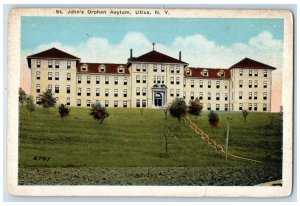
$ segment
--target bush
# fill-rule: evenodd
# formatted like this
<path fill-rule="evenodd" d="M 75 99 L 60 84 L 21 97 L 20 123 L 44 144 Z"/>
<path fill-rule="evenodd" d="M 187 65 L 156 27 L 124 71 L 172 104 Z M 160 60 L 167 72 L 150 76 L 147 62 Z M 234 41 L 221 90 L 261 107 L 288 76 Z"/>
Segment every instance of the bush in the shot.
<path fill-rule="evenodd" d="M 28 96 L 26 99 L 26 107 L 30 112 L 30 113 L 34 111 L 35 109 L 35 105 L 33 99 L 33 97 L 32 96 Z"/>
<path fill-rule="evenodd" d="M 215 111 L 210 111 L 209 115 L 208 116 L 209 123 L 212 128 L 217 128 L 219 123 L 219 118 L 217 114 L 218 113 L 213 112 Z"/>
<path fill-rule="evenodd" d="M 22 106 L 26 100 L 27 96 L 25 92 L 22 88 L 19 88 L 19 102 Z"/>
<path fill-rule="evenodd" d="M 180 98 L 176 98 L 171 104 L 169 108 L 170 114 L 174 117 L 178 119 L 178 121 L 179 121 L 185 117 L 187 111 L 187 107 L 185 102 L 184 99 Z"/>
<path fill-rule="evenodd" d="M 201 112 L 203 107 L 202 106 L 200 103 L 200 101 L 197 97 L 195 100 L 190 100 L 189 104 L 188 109 L 189 114 L 196 116 L 199 116 Z"/>
<path fill-rule="evenodd" d="M 70 111 L 71 110 L 67 107 L 65 106 L 67 105 L 61 104 L 58 111 L 59 111 L 59 113 L 62 119 L 68 116 Z"/>
<path fill-rule="evenodd" d="M 42 93 L 42 95 L 39 95 L 41 99 L 40 103 L 44 109 L 45 108 L 54 107 L 57 101 L 57 98 L 53 97 L 53 95 L 51 91 L 52 90 L 47 90 L 47 91 Z"/>
<path fill-rule="evenodd" d="M 107 112 L 105 107 L 102 107 L 100 103 L 95 103 L 97 104 L 92 104 L 92 106 L 90 114 L 95 120 L 99 121 L 100 124 L 102 124 L 104 120 L 110 116 L 111 115 Z"/>
<path fill-rule="evenodd" d="M 243 114 L 244 122 L 248 121 L 247 120 L 247 117 L 249 113 L 248 112 L 247 110 L 243 110 L 242 113 Z"/>

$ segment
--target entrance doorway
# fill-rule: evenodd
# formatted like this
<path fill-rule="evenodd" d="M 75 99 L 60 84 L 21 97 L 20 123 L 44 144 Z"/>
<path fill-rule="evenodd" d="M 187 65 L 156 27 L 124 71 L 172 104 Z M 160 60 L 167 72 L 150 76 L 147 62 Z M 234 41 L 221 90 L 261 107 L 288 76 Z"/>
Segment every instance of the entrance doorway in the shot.
<path fill-rule="evenodd" d="M 154 105 L 157 107 L 161 107 L 162 105 L 162 94 L 160 93 L 155 93 L 154 101 Z"/>

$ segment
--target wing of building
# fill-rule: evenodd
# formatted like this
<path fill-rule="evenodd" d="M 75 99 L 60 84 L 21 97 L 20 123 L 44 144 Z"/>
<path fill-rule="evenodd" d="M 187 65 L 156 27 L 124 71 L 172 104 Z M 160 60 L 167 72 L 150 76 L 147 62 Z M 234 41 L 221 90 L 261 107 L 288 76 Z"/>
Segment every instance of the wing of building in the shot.
<path fill-rule="evenodd" d="M 188 63 L 181 60 L 181 51 L 177 59 L 154 50 L 134 58 L 130 49 L 130 56 L 126 63 L 95 63 L 81 62 L 81 59 L 65 52 L 54 48 L 50 49 L 27 57 L 28 66 L 31 70 L 31 95 L 35 98 L 37 105 L 40 100 L 39 94 L 47 90 L 51 90 L 58 99 L 58 102 L 72 106 L 83 107 L 89 107 L 93 103 L 100 103 L 108 107 L 132 107 L 161 108 L 165 107 L 169 104 L 176 98 L 183 98 L 188 102 L 196 98 L 199 98 L 204 110 L 237 111 L 241 110 L 258 111 L 265 111 L 269 112 L 271 109 L 271 93 L 272 77 L 271 72 L 277 68 L 246 58 L 228 68 L 208 68 L 188 67 Z"/>

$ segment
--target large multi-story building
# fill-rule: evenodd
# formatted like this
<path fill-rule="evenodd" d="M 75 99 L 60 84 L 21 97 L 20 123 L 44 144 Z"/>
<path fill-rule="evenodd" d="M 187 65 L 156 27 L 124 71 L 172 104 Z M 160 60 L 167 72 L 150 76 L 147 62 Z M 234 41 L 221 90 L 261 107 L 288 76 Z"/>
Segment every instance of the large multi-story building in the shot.
<path fill-rule="evenodd" d="M 178 59 L 163 54 L 154 50 L 138 57 L 132 57 L 132 49 L 126 64 L 104 63 L 83 63 L 79 58 L 55 48 L 50 49 L 27 57 L 28 65 L 31 70 L 31 95 L 35 98 L 37 105 L 40 100 L 39 96 L 43 91 L 51 90 L 58 99 L 58 102 L 72 106 L 85 107 L 89 107 L 93 103 L 100 103 L 106 107 L 136 107 L 161 108 L 166 106 L 176 98 L 182 98 L 187 101 L 199 98 L 204 110 L 211 110 L 234 111 L 242 110 L 257 111 L 271 111 L 271 91 L 272 77 L 271 72 L 277 68 L 246 58 L 235 64 L 229 68 L 204 68 L 188 67 L 188 63 L 181 61 L 181 51 Z"/>

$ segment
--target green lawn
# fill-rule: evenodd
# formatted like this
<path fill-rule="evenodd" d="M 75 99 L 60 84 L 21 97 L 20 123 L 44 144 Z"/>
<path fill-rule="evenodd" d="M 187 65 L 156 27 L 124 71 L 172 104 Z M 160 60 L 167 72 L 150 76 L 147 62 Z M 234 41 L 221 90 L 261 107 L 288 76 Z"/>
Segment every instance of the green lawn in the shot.
<path fill-rule="evenodd" d="M 226 130 L 226 117 L 232 117 L 230 133 L 229 149 L 231 153 L 249 158 L 263 161 L 263 164 L 256 164 L 230 158 L 227 164 L 224 157 L 215 151 L 202 140 L 183 122 L 179 122 L 175 119 L 170 117 L 166 121 L 162 110 L 145 109 L 141 118 L 140 109 L 109 108 L 110 117 L 101 125 L 89 116 L 89 110 L 85 108 L 71 108 L 70 116 L 63 120 L 59 116 L 56 108 L 46 110 L 38 108 L 31 115 L 25 108 L 21 108 L 20 117 L 21 122 L 20 126 L 19 147 L 20 183 L 27 184 L 41 183 L 46 184 L 58 184 L 53 182 L 48 182 L 41 177 L 38 181 L 29 182 L 32 177 L 32 172 L 38 177 L 38 169 L 53 171 L 60 172 L 66 169 L 107 168 L 115 168 L 114 170 L 129 168 L 173 168 L 198 168 L 202 170 L 206 168 L 216 168 L 221 171 L 229 169 L 242 168 L 259 168 L 267 172 L 274 171 L 271 175 L 275 179 L 281 176 L 281 149 L 282 139 L 280 133 L 280 114 L 273 114 L 273 122 L 269 113 L 250 113 L 245 124 L 241 112 L 219 112 L 220 122 L 218 130 L 209 127 L 207 113 L 203 112 L 200 117 L 192 118 L 194 122 L 220 144 L 225 146 Z M 176 136 L 170 139 L 168 156 L 165 155 L 164 146 L 165 142 L 162 133 L 165 124 L 176 125 L 180 128 Z M 62 182 L 68 184 L 92 184 L 99 183 L 98 179 L 91 183 L 87 183 L 79 178 L 74 182 Z M 40 157 L 51 158 L 47 161 L 36 159 Z M 268 172 L 268 177 L 257 180 L 259 182 L 271 177 Z M 175 185 L 182 181 L 174 181 Z M 115 184 L 112 181 L 106 184 Z M 143 184 L 148 184 L 146 179 Z M 194 184 L 198 185 L 196 179 Z M 271 167 L 275 169 L 267 169 Z"/>

